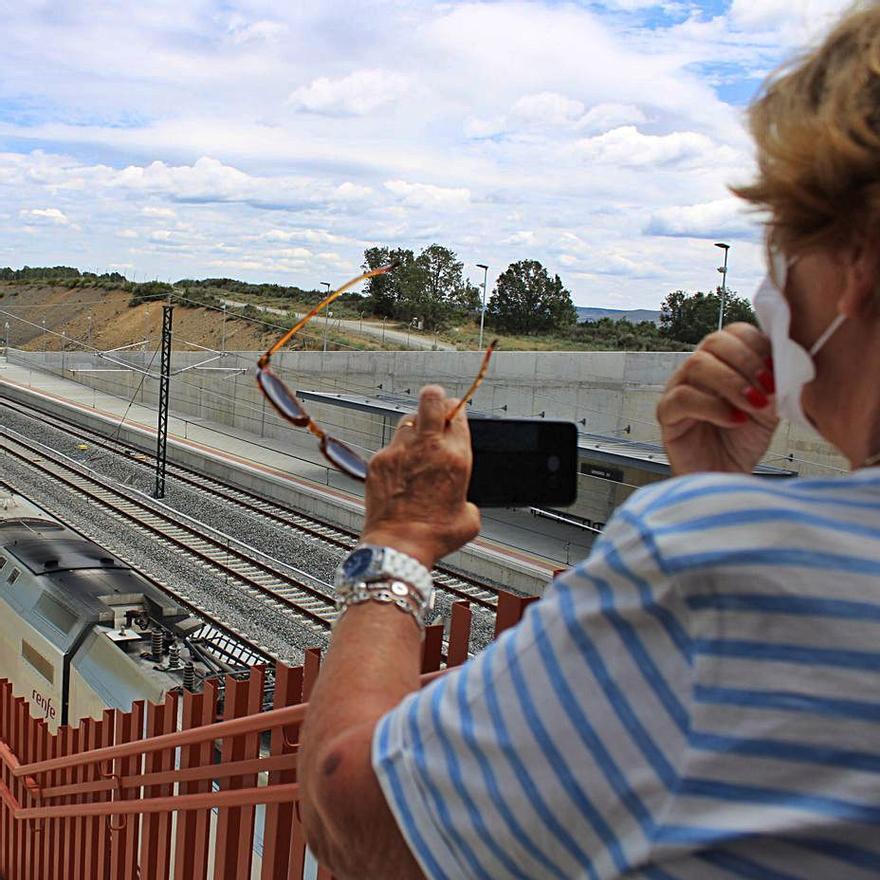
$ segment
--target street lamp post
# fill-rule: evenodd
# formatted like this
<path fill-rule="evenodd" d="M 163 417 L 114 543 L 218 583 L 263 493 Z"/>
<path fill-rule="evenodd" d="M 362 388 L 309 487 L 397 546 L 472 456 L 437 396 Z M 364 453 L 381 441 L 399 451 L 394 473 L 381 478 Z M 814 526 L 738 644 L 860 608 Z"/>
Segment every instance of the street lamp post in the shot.
<path fill-rule="evenodd" d="M 8 362 L 9 337 L 9 333 L 10 325 L 7 320 L 4 325 L 5 331 L 5 354 Z"/>
<path fill-rule="evenodd" d="M 721 330 L 723 326 L 726 295 L 726 281 L 728 262 L 728 255 L 730 247 L 728 244 L 721 242 L 716 242 L 715 246 L 724 250 L 724 259 L 723 266 L 718 268 L 718 271 L 722 273 L 721 300 L 719 315 L 718 329 Z"/>
<path fill-rule="evenodd" d="M 327 339 L 329 318 L 331 314 L 330 312 L 325 312 L 324 332 L 323 347 L 323 351 L 327 352 Z M 326 293 L 329 294 L 331 286 L 330 282 L 321 282 L 321 285 L 326 287 Z"/>
<path fill-rule="evenodd" d="M 485 313 L 486 309 L 487 283 L 488 265 L 484 264 L 475 264 L 479 268 L 483 268 L 484 270 L 483 293 L 480 326 L 479 337 L 479 350 L 483 351 L 483 340 Z"/>
<path fill-rule="evenodd" d="M 227 305 L 224 303 L 222 307 L 222 315 L 221 338 L 221 355 L 225 356 L 226 321 L 227 311 Z"/>

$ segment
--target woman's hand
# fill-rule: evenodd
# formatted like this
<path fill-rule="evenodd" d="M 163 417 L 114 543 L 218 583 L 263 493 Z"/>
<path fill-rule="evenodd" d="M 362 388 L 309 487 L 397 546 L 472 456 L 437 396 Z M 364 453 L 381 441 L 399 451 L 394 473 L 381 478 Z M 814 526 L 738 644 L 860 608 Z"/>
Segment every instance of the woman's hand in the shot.
<path fill-rule="evenodd" d="M 464 409 L 447 425 L 447 418 L 457 401 L 447 398 L 444 390 L 438 386 L 426 386 L 421 392 L 418 413 L 402 417 L 391 444 L 371 458 L 366 484 L 366 519 L 361 538 L 362 542 L 393 547 L 415 557 L 430 569 L 442 557 L 464 545 L 479 533 L 480 517 L 478 509 L 466 500 L 472 462 L 469 430 Z"/>
<path fill-rule="evenodd" d="M 671 378 L 657 407 L 657 414 L 664 446 L 674 474 L 679 475 L 703 471 L 751 473 L 768 449 L 778 421 L 772 397 L 774 386 L 769 339 L 755 326 L 745 323 L 735 323 L 707 336 L 692 356 L 687 359 Z"/>

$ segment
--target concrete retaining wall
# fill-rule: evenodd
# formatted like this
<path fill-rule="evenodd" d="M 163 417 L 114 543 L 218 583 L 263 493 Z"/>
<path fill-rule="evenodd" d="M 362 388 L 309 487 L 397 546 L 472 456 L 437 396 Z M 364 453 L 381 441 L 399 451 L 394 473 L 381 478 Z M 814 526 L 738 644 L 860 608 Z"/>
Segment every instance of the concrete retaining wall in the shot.
<path fill-rule="evenodd" d="M 660 442 L 654 412 L 662 387 L 687 354 L 628 352 L 501 352 L 494 355 L 487 379 L 475 397 L 474 408 L 503 415 L 526 417 L 543 413 L 545 417 L 579 421 L 583 430 L 652 442 Z M 411 400 L 425 383 L 440 382 L 451 394 L 463 394 L 478 370 L 482 355 L 475 352 L 286 352 L 272 362 L 293 388 L 374 396 L 391 393 Z M 187 369 L 172 379 L 172 411 L 182 417 L 210 421 L 272 438 L 282 437 L 287 428 L 266 405 L 253 379 L 253 369 L 258 354 L 240 351 L 212 361 L 209 353 L 174 352 L 173 370 Z M 156 404 L 159 383 L 136 372 L 128 372 L 106 359 L 78 353 L 12 351 L 11 362 L 48 369 L 96 389 L 149 404 Z M 829 468 L 847 468 L 844 461 L 821 437 L 786 424 L 780 428 L 766 460 L 770 465 L 785 466 L 804 474 L 829 474 Z M 313 415 L 347 441 L 374 450 L 388 441 L 395 419 L 388 419 L 315 403 Z M 141 371 L 150 367 L 151 353 L 129 352 L 111 356 Z M 158 371 L 158 358 L 151 369 Z"/>

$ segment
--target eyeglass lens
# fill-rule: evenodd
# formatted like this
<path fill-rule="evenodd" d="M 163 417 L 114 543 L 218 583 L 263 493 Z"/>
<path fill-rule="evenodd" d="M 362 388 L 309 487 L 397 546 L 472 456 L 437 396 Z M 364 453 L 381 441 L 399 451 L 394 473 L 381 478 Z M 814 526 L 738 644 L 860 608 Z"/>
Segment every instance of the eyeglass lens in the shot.
<path fill-rule="evenodd" d="M 284 416 L 300 426 L 306 425 L 310 418 L 304 410 L 298 400 L 286 387 L 283 382 L 266 369 L 258 371 L 258 382 L 270 401 L 279 411 Z"/>
<path fill-rule="evenodd" d="M 362 481 L 366 480 L 368 469 L 368 463 L 352 449 L 342 442 L 327 435 L 322 445 L 322 450 L 327 458 L 337 467 L 353 477 Z"/>

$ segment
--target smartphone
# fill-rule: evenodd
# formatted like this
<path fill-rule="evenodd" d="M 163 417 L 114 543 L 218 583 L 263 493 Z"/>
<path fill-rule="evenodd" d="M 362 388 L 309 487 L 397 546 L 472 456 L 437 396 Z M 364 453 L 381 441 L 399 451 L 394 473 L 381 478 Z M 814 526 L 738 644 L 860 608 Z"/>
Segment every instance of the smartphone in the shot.
<path fill-rule="evenodd" d="M 473 466 L 467 499 L 480 507 L 526 507 L 544 505 L 567 506 L 576 500 L 578 457 L 577 429 L 575 423 L 540 419 L 511 419 L 469 418 L 473 456 Z"/>

